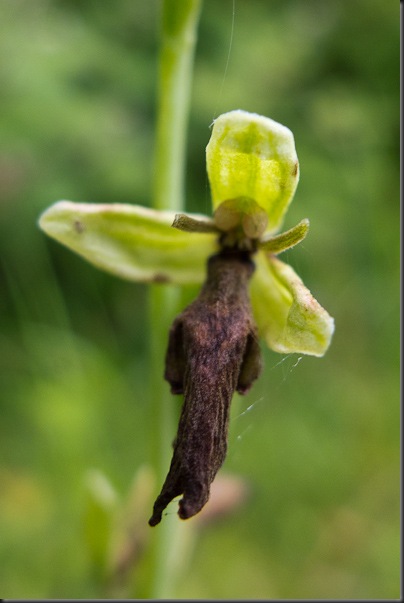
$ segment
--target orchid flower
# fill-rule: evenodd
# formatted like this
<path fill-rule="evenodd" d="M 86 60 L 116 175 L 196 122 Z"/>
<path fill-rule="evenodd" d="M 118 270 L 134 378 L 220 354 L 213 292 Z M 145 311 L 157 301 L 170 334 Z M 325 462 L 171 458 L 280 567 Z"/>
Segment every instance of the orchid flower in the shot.
<path fill-rule="evenodd" d="M 313 297 L 290 266 L 280 261 L 276 255 L 302 241 L 308 233 L 309 221 L 305 219 L 286 232 L 278 233 L 297 186 L 299 170 L 293 135 L 289 129 L 268 118 L 242 111 L 231 111 L 214 120 L 211 138 L 207 147 L 207 170 L 212 193 L 213 217 L 194 214 L 177 214 L 121 204 L 103 205 L 60 201 L 44 212 L 40 219 L 40 227 L 47 233 L 97 266 L 122 277 L 138 281 L 180 284 L 205 282 L 198 297 L 175 319 L 169 334 L 165 374 L 173 394 L 185 394 L 170 470 L 155 502 L 149 524 L 157 526 L 169 501 L 182 494 L 178 514 L 184 520 L 201 511 L 209 498 L 210 486 L 226 455 L 231 400 L 234 392 L 246 393 L 259 375 L 262 367 L 258 335 L 276 352 L 322 356 L 329 346 L 335 322 Z"/>
<path fill-rule="evenodd" d="M 60 201 L 48 208 L 40 217 L 39 226 L 49 235 L 100 268 L 126 279 L 143 282 L 164 282 L 182 285 L 203 282 L 206 274 L 206 260 L 218 250 L 220 237 L 254 250 L 255 271 L 250 284 L 251 302 L 259 333 L 271 349 L 280 353 L 295 353 L 323 356 L 329 346 L 334 328 L 334 321 L 314 298 L 291 267 L 278 259 L 277 255 L 304 240 L 310 226 L 307 218 L 286 232 L 278 234 L 288 207 L 294 195 L 299 177 L 299 169 L 293 134 L 289 129 L 269 118 L 237 110 L 222 115 L 214 121 L 211 138 L 206 150 L 208 175 L 212 195 L 213 217 L 196 214 L 177 214 L 129 204 L 101 204 Z"/>

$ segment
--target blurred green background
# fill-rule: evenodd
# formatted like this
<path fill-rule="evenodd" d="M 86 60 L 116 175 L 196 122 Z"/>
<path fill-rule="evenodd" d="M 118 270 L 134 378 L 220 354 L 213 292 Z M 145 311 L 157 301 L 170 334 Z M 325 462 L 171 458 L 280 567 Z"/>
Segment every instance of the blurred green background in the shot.
<path fill-rule="evenodd" d="M 236 107 L 270 116 L 294 131 L 302 177 L 284 227 L 309 216 L 312 230 L 304 243 L 284 256 L 337 322 L 332 346 L 323 359 L 288 357 L 265 351 L 265 374 L 247 397 L 234 399 L 228 458 L 222 472 L 243 477 L 249 492 L 246 502 L 219 520 L 201 525 L 176 595 L 183 598 L 340 599 L 400 598 L 399 489 L 399 6 L 384 0 L 221 0 L 204 0 L 199 30 L 189 130 L 187 182 L 187 210 L 210 213 L 210 199 L 205 167 L 205 150 L 213 118 Z M 0 595 L 9 598 L 89 598 L 100 595 L 84 533 L 85 477 L 93 467 L 107 475 L 121 502 L 126 500 L 134 474 L 149 460 L 147 365 L 148 335 L 147 286 L 122 281 L 98 271 L 41 233 L 36 225 L 39 214 L 56 199 L 150 204 L 152 188 L 159 3 L 128 0 L 0 0 L 0 411 Z"/>

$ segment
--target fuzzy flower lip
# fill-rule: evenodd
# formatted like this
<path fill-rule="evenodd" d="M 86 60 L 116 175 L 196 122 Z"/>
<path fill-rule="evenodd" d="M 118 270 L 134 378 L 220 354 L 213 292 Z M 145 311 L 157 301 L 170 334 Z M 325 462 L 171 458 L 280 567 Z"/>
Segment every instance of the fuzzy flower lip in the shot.
<path fill-rule="evenodd" d="M 309 224 L 307 218 L 285 232 L 279 233 L 288 207 L 293 198 L 299 178 L 299 166 L 292 132 L 286 127 L 269 118 L 239 110 L 222 114 L 214 121 L 210 140 L 206 150 L 208 176 L 212 195 L 213 218 L 196 214 L 176 214 L 172 212 L 162 212 L 131 204 L 101 204 L 60 201 L 48 208 L 39 219 L 39 226 L 50 236 L 85 258 L 96 266 L 122 278 L 144 282 L 170 282 L 176 284 L 201 283 L 205 280 L 207 258 L 219 250 L 219 244 L 245 246 L 254 252 L 255 271 L 250 284 L 251 303 L 259 332 L 271 349 L 281 353 L 300 353 L 322 357 L 330 345 L 335 321 L 314 298 L 291 267 L 275 256 L 299 243 L 307 235 Z"/>

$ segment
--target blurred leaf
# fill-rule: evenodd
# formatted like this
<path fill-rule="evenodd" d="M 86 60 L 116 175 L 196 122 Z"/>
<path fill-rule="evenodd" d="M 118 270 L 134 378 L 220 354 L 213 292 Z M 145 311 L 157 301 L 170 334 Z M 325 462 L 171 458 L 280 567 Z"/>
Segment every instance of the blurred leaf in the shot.
<path fill-rule="evenodd" d="M 112 533 L 116 514 L 117 504 L 117 494 L 106 476 L 100 470 L 90 470 L 87 475 L 85 480 L 86 492 L 86 497 L 85 508 L 83 517 L 84 537 L 92 562 L 92 568 L 97 579 L 97 581 L 102 583 L 105 581 L 111 550 Z"/>

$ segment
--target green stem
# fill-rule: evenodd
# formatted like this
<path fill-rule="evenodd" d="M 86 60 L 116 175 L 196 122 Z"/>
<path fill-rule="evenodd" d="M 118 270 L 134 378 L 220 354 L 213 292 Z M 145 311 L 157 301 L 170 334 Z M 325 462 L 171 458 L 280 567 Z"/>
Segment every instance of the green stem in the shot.
<path fill-rule="evenodd" d="M 162 13 L 162 32 L 159 71 L 158 110 L 156 145 L 154 208 L 159 209 L 167 209 L 179 211 L 184 210 L 184 186 L 186 146 L 186 135 L 190 100 L 193 64 L 197 25 L 199 18 L 201 0 L 163 0 Z"/>
<path fill-rule="evenodd" d="M 158 112 L 156 142 L 154 208 L 179 211 L 184 210 L 184 194 L 186 139 L 194 53 L 201 0 L 163 0 L 162 11 L 162 31 L 159 72 Z M 169 467 L 173 438 L 175 434 L 174 417 L 178 399 L 174 403 L 167 383 L 163 381 L 164 357 L 169 327 L 178 310 L 177 290 L 170 286 L 152 285 L 150 295 L 151 342 L 151 413 L 150 417 L 152 456 L 158 491 L 162 485 Z M 143 594 L 148 598 L 172 598 L 178 564 L 174 549 L 179 546 L 178 539 L 182 529 L 176 515 L 165 516 L 161 524 L 152 530 L 148 564 L 149 575 L 148 580 L 150 592 Z"/>

